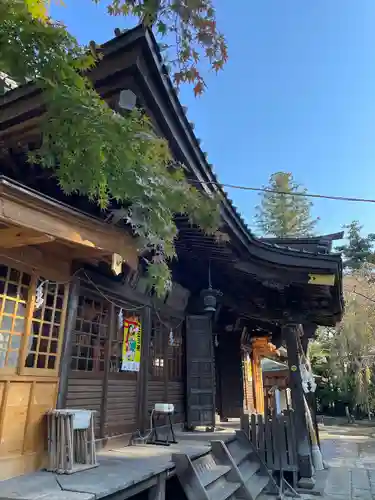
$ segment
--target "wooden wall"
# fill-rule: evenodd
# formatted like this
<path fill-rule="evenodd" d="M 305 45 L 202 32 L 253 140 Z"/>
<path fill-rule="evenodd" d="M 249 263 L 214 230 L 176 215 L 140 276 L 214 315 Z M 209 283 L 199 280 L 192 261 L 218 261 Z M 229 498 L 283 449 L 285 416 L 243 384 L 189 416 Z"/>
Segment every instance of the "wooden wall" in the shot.
<path fill-rule="evenodd" d="M 104 421 L 102 402 L 105 376 L 105 350 L 108 343 L 109 333 L 110 306 L 103 298 L 90 292 L 82 291 L 79 297 L 76 317 L 73 328 L 72 336 L 70 374 L 69 372 L 66 402 L 66 408 L 88 409 L 96 411 L 95 426 L 95 433 L 99 438 Z"/>
<path fill-rule="evenodd" d="M 55 407 L 58 389 L 60 360 L 69 285 L 69 275 L 56 273 L 35 265 L 35 248 L 31 250 L 30 258 L 26 247 L 22 251 L 22 264 L 19 258 L 20 251 L 15 252 L 7 251 L 7 257 L 0 257 L 0 480 L 36 470 L 44 464 L 46 458 L 45 451 L 47 447 L 45 413 L 50 409 Z M 36 288 L 43 282 L 43 304 L 38 308 L 35 302 Z"/>
<path fill-rule="evenodd" d="M 108 381 L 107 400 L 107 408 L 105 424 L 105 437 L 112 437 L 118 435 L 126 434 L 135 432 L 138 426 L 137 415 L 137 374 L 115 373 L 111 373 Z"/>
<path fill-rule="evenodd" d="M 174 404 L 175 408 L 174 423 L 185 423 L 185 349 L 184 326 L 183 318 L 174 318 L 163 316 L 154 310 L 152 321 L 152 329 L 149 353 L 150 358 L 149 363 L 150 371 L 148 379 L 148 396 L 147 406 L 150 412 L 156 403 L 169 403 Z M 161 425 L 165 424 L 162 418 L 159 423 Z"/>
<path fill-rule="evenodd" d="M 113 326 L 110 333 L 110 340 L 107 365 L 108 367 L 108 385 L 104 389 L 104 403 L 105 407 L 104 426 L 103 437 L 110 437 L 134 433 L 139 427 L 138 421 L 139 415 L 139 389 L 140 372 L 123 372 L 119 371 L 122 360 L 123 338 L 124 334 L 123 329 L 119 327 L 118 317 L 121 307 L 113 306 Z M 126 313 L 125 303 L 123 313 L 127 315 L 138 315 L 133 312 Z M 142 314 L 141 309 L 139 314 Z"/>
<path fill-rule="evenodd" d="M 105 444 L 107 438 L 125 436 L 129 438 L 143 428 L 144 422 L 149 428 L 149 415 L 155 403 L 171 402 L 176 407 L 175 422 L 185 422 L 185 374 L 184 353 L 183 318 L 161 317 L 157 311 L 153 310 L 151 340 L 145 351 L 147 359 L 141 359 L 141 372 L 121 372 L 123 340 L 123 329 L 119 325 L 118 316 L 121 308 L 124 316 L 142 315 L 142 306 L 138 305 L 134 306 L 136 312 L 132 312 L 132 306 L 123 302 L 117 297 L 109 302 L 108 295 L 104 296 L 82 286 L 78 302 L 77 315 L 72 335 L 71 360 L 65 406 L 73 408 L 84 408 L 96 410 L 96 437 Z M 140 401 L 142 392 L 140 386 L 143 370 L 148 370 L 146 390 L 144 392 L 144 402 Z M 141 408 L 145 408 L 145 416 Z M 165 424 L 162 419 L 159 424 Z M 142 339 L 146 337 L 142 332 Z"/>
<path fill-rule="evenodd" d="M 100 430 L 102 407 L 101 409 L 102 400 L 103 384 L 104 374 L 94 374 L 78 373 L 72 372 L 68 379 L 68 389 L 66 403 L 66 408 L 79 409 L 86 409 L 96 411 L 95 422 L 95 432 L 96 436 L 100 436 Z"/>

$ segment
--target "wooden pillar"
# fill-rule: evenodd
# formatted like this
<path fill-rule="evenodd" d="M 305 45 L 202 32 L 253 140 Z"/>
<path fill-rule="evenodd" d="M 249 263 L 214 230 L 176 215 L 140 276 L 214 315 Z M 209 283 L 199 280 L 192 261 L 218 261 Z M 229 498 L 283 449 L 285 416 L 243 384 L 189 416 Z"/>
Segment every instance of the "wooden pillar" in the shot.
<path fill-rule="evenodd" d="M 252 362 L 253 395 L 255 401 L 254 404 L 256 413 L 260 414 L 264 414 L 265 408 L 265 399 L 264 388 L 261 364 L 261 360 L 262 358 L 275 352 L 276 348 L 274 345 L 269 342 L 269 337 L 265 336 L 261 337 L 254 337 L 251 342 L 252 346 L 252 352 L 251 356 Z"/>
<path fill-rule="evenodd" d="M 152 324 L 152 311 L 150 306 L 146 306 L 142 311 L 141 326 L 142 324 L 141 357 L 141 365 L 138 379 L 137 390 L 138 394 L 137 401 L 137 417 L 138 425 L 142 435 L 149 426 L 148 403 L 148 383 L 150 366 L 149 365 L 150 359 L 149 352 Z"/>
<path fill-rule="evenodd" d="M 108 407 L 108 389 L 109 381 L 110 359 L 112 343 L 113 339 L 115 335 L 116 328 L 118 328 L 118 319 L 115 313 L 115 306 L 113 303 L 109 305 L 109 312 L 108 335 L 107 341 L 105 347 L 104 371 L 102 393 L 101 411 L 100 420 L 100 438 L 104 439 L 108 437 L 107 433 Z"/>
<path fill-rule="evenodd" d="M 79 278 L 74 278 L 70 287 L 67 308 L 67 319 L 66 317 L 64 336 L 61 357 L 59 387 L 57 401 L 56 405 L 57 409 L 61 409 L 65 408 L 68 385 L 68 374 L 70 369 L 72 345 L 72 337 L 75 326 L 79 295 L 79 287 L 80 289 Z"/>
<path fill-rule="evenodd" d="M 243 392 L 244 396 L 243 411 L 245 413 L 252 413 L 255 411 L 254 396 L 253 386 L 252 365 L 251 355 L 247 351 L 242 353 L 243 373 Z"/>
<path fill-rule="evenodd" d="M 261 365 L 261 356 L 255 346 L 253 348 L 251 357 L 252 367 L 253 393 L 255 412 L 259 414 L 264 414 L 264 394 L 263 379 Z"/>
<path fill-rule="evenodd" d="M 169 402 L 169 376 L 170 372 L 169 359 L 169 332 L 166 326 L 162 324 L 161 326 L 162 332 L 162 342 L 164 365 L 163 373 L 164 377 L 164 395 L 163 399 L 166 403 Z M 167 321 L 171 321 L 170 317 Z"/>
<path fill-rule="evenodd" d="M 313 470 L 309 437 L 309 433 L 305 414 L 304 395 L 302 384 L 300 369 L 300 361 L 298 351 L 297 335 L 299 335 L 299 330 L 298 325 L 284 325 L 282 331 L 287 347 L 289 370 L 289 378 L 292 400 L 292 404 L 294 412 L 295 428 L 295 433 L 297 444 L 297 449 L 299 472 L 300 475 L 299 486 L 309 489 L 313 488 L 315 482 L 313 478 Z"/>

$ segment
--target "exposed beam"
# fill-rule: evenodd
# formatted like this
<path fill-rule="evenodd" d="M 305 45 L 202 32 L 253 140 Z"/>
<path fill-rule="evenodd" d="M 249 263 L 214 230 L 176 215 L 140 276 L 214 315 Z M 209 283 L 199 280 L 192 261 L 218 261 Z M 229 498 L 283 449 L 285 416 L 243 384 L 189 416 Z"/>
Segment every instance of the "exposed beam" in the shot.
<path fill-rule="evenodd" d="M 138 254 L 135 239 L 123 230 L 112 226 L 100 220 L 86 215 L 63 204 L 42 196 L 38 193 L 16 184 L 7 179 L 0 179 L 0 221 L 8 225 L 14 226 L 43 233 L 59 241 L 81 249 L 94 250 L 101 254 L 109 255 L 116 254 L 120 255 L 131 268 L 138 269 Z"/>
<path fill-rule="evenodd" d="M 25 229 L 18 227 L 10 227 L 12 228 L 0 229 L 0 248 L 13 248 L 31 245 L 43 244 L 49 242 L 54 241 L 55 238 L 52 236 L 34 231 Z"/>

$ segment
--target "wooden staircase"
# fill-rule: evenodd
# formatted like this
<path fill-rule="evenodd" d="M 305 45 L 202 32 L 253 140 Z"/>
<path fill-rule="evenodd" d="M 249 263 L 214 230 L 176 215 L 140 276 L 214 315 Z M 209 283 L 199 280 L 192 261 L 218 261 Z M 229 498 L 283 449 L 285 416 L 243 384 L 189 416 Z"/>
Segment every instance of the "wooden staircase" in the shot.
<path fill-rule="evenodd" d="M 222 441 L 211 441 L 211 451 L 207 454 L 192 461 L 186 454 L 175 454 L 171 457 L 176 466 L 176 473 L 183 488 L 188 500 L 235 500 L 239 499 L 246 500 L 262 500 L 266 498 L 266 493 L 279 495 L 279 489 L 275 481 L 244 432 L 238 430 L 235 437 L 226 443 Z"/>

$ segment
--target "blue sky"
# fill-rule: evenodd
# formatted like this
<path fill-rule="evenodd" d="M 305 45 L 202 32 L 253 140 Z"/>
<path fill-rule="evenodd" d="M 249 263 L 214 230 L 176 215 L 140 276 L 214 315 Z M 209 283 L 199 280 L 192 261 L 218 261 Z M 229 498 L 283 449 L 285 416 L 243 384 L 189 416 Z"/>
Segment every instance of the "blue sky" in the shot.
<path fill-rule="evenodd" d="M 217 75 L 207 72 L 206 79 L 208 88 L 204 96 L 196 99 L 190 88 L 183 88 L 180 94 L 181 102 L 187 106 L 189 119 L 195 123 L 195 130 L 222 183 L 240 184 L 257 187 L 266 184 L 271 172 L 288 171 L 311 192 L 324 194 L 375 198 L 375 0 L 245 0 L 213 0 L 217 7 L 218 25 L 228 38 L 229 60 L 224 71 Z M 119 18 L 108 18 L 103 3 L 98 7 L 89 0 L 65 0 L 65 7 L 53 7 L 52 16 L 65 22 L 71 32 L 83 43 L 93 39 L 100 43 L 112 38 L 114 27 L 129 27 L 129 21 Z M 355 218 L 364 224 L 366 232 L 375 232 L 375 204 L 364 204 L 315 200 L 313 214 L 321 217 L 319 232 L 334 232 Z M 254 208 L 258 201 L 258 194 L 231 190 L 229 194 L 252 229 Z"/>

